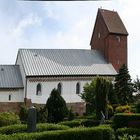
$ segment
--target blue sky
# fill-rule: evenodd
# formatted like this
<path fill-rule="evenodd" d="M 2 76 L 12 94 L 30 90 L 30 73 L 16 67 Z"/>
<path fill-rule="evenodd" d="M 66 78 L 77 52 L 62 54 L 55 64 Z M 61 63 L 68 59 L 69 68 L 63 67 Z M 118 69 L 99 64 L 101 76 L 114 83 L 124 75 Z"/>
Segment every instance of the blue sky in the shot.
<path fill-rule="evenodd" d="M 44 48 L 51 49 L 49 48 L 78 49 L 91 49 L 89 44 L 98 8 L 102 8 L 117 11 L 124 23 L 129 33 L 128 42 L 128 67 L 132 78 L 135 78 L 138 74 L 140 78 L 140 43 L 139 39 L 140 27 L 140 7 L 139 9 L 140 1 L 138 0 L 123 0 L 101 1 L 63 1 L 59 1 L 55 2 L 51 1 L 45 2 L 22 1 L 12 0 L 0 0 L 0 64 L 14 64 L 16 59 L 17 53 L 19 48 Z"/>

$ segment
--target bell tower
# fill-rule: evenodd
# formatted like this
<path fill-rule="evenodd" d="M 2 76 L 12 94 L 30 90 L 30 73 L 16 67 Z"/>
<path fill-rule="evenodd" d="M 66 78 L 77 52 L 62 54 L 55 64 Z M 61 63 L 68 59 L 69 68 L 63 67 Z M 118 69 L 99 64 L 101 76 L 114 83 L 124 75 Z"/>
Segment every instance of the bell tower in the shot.
<path fill-rule="evenodd" d="M 91 49 L 93 49 L 97 50 L 103 55 L 107 62 L 107 63 L 111 63 L 117 72 L 124 63 L 127 67 L 127 39 L 128 33 L 120 17 L 117 12 L 103 9 L 98 9 L 98 11 L 93 32 L 91 39 L 90 46 L 91 44 Z"/>

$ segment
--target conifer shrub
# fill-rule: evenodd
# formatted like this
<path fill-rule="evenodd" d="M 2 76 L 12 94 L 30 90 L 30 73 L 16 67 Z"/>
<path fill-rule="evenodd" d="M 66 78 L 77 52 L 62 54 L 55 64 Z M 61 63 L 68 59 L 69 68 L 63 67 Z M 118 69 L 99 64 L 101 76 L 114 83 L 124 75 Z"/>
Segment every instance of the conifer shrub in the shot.
<path fill-rule="evenodd" d="M 19 116 L 13 113 L 7 112 L 2 112 L 4 113 L 0 113 L 0 127 L 3 126 L 5 126 L 15 124 L 20 124 L 21 123 L 20 120 Z"/>
<path fill-rule="evenodd" d="M 23 104 L 20 106 L 19 115 L 20 119 L 22 123 L 26 123 L 27 121 L 28 115 L 28 111 L 27 107 Z"/>

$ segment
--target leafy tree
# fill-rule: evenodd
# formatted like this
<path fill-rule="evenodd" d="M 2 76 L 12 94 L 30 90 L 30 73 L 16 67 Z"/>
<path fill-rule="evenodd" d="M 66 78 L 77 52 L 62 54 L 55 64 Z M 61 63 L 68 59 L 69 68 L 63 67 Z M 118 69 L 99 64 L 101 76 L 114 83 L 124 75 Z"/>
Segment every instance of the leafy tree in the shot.
<path fill-rule="evenodd" d="M 137 91 L 137 94 L 140 94 L 140 80 L 137 75 L 136 80 L 134 80 L 134 89 L 136 93 Z"/>
<path fill-rule="evenodd" d="M 48 99 L 46 105 L 47 110 L 48 108 L 48 122 L 57 123 L 61 121 L 63 121 L 64 117 L 66 117 L 67 113 L 68 113 L 68 109 L 67 109 L 65 100 L 63 98 L 59 93 L 58 90 L 54 89 L 53 89 L 51 93 L 49 98 Z"/>
<path fill-rule="evenodd" d="M 118 102 L 122 105 L 124 105 L 133 101 L 133 96 L 132 94 L 134 90 L 133 85 L 131 81 L 131 76 L 130 78 L 129 72 L 126 66 L 124 65 L 123 64 L 115 78 L 115 91 L 118 98 Z"/>
<path fill-rule="evenodd" d="M 80 94 L 80 96 L 86 103 L 86 114 L 92 114 L 95 110 L 95 91 L 96 81 L 94 80 L 92 80 L 90 84 L 88 83 L 85 84 L 83 93 Z"/>

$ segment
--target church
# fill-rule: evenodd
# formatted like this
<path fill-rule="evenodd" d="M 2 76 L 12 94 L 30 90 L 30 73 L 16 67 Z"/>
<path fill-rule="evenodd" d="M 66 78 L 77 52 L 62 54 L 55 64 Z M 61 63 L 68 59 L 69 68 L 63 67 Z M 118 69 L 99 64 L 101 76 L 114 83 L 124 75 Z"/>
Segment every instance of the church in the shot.
<path fill-rule="evenodd" d="M 127 39 L 128 33 L 120 17 L 116 11 L 112 11 L 103 9 L 98 9 L 95 23 L 92 34 L 90 43 L 91 49 L 87 50 L 81 49 L 19 49 L 16 61 L 14 65 L 0 65 L 0 111 L 18 111 L 20 103 L 25 103 L 28 107 L 34 104 L 38 104 L 41 105 L 45 104 L 53 88 L 57 88 L 60 93 L 65 100 L 68 105 L 71 106 L 74 111 L 80 114 L 82 114 L 85 108 L 85 104 L 79 96 L 79 93 L 81 93 L 85 84 L 90 82 L 94 77 L 99 76 L 104 76 L 110 78 L 114 78 L 122 64 L 127 65 Z"/>

